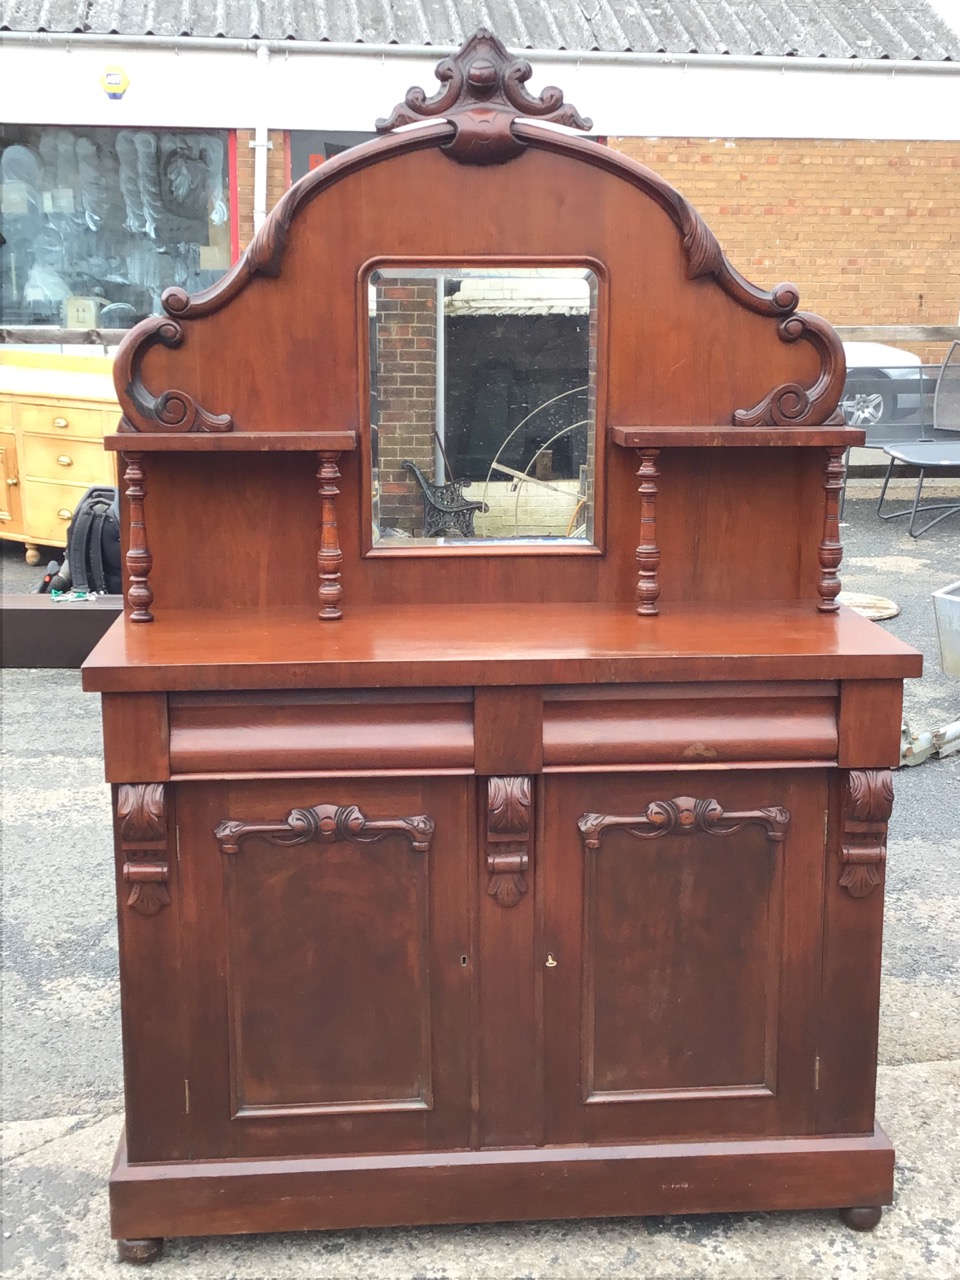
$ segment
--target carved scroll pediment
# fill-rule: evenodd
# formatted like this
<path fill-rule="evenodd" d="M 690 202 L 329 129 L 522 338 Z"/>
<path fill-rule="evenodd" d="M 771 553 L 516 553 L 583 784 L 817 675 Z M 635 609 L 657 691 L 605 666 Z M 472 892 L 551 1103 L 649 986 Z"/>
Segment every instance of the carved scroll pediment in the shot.
<path fill-rule="evenodd" d="M 429 99 L 421 87 L 412 87 L 388 117 L 375 122 L 377 131 L 382 134 L 407 124 L 443 118 L 455 127 L 455 138 L 442 148 L 452 158 L 462 163 L 482 165 L 502 163 L 520 154 L 527 145 L 512 132 L 515 119 L 529 117 L 588 131 L 593 123 L 564 101 L 562 91 L 550 85 L 536 98 L 524 88 L 533 71 L 526 59 L 512 57 L 498 38 L 482 27 L 453 55 L 438 62 L 435 74 L 443 87 Z"/>

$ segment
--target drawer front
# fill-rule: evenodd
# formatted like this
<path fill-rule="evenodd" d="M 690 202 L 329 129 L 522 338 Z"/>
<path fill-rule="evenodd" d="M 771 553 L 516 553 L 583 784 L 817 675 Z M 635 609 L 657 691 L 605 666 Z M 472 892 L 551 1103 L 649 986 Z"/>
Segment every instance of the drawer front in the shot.
<path fill-rule="evenodd" d="M 297 692 L 268 695 L 173 695 L 169 703 L 171 774 L 247 774 L 252 772 L 437 769 L 471 772 L 474 760 L 472 696 L 468 690 L 334 693 Z"/>
<path fill-rule="evenodd" d="M 52 401 L 46 402 L 18 402 L 19 425 L 23 431 L 93 438 L 102 438 L 105 429 L 110 430 L 115 425 L 118 413 L 102 408 L 76 402 Z"/>
<path fill-rule="evenodd" d="M 20 531 L 22 523 L 21 515 L 20 482 L 18 473 L 16 443 L 14 435 L 3 431 L 0 435 L 0 523 L 5 534 L 12 534 Z"/>
<path fill-rule="evenodd" d="M 21 485 L 25 512 L 25 530 L 30 539 L 44 545 L 66 546 L 66 534 L 74 511 L 87 489 L 87 484 L 59 484 L 34 479 L 25 482 Z"/>
<path fill-rule="evenodd" d="M 706 685 L 668 688 L 656 685 L 612 687 L 602 691 L 580 689 L 548 690 L 544 697 L 544 767 L 628 766 L 642 764 L 690 764 L 716 762 L 836 761 L 838 749 L 838 696 L 835 682 L 819 682 L 814 685 L 783 683 L 777 684 Z"/>
<path fill-rule="evenodd" d="M 114 485 L 114 469 L 112 460 L 98 443 L 54 436 L 26 435 L 23 439 L 23 463 L 25 475 L 30 478 L 38 478 L 58 482 L 91 485 L 99 483 Z"/>

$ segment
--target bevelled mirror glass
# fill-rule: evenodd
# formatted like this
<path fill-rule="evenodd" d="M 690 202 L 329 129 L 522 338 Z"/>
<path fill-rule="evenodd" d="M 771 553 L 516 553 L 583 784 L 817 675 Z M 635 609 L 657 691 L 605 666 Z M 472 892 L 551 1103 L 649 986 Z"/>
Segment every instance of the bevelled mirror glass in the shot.
<path fill-rule="evenodd" d="M 582 546 L 594 543 L 596 448 L 597 280 L 587 267 L 468 266 L 420 268 L 403 266 L 372 271 L 368 284 L 373 547 L 387 549 L 502 543 Z"/>

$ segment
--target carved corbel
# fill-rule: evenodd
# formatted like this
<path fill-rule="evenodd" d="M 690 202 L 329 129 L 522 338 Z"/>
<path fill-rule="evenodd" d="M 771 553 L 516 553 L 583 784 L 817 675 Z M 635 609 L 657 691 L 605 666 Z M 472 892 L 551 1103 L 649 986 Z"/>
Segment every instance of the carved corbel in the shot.
<path fill-rule="evenodd" d="M 579 819 L 578 825 L 585 850 L 599 848 L 604 834 L 610 830 L 621 830 L 638 839 L 653 839 L 668 835 L 689 835 L 698 833 L 716 836 L 730 836 L 750 824 L 762 825 L 769 841 L 774 844 L 783 842 L 791 819 L 789 811 L 780 806 L 744 811 L 725 811 L 716 799 L 683 796 L 667 800 L 657 800 L 650 803 L 642 815 L 626 816 L 586 813 Z"/>
<path fill-rule="evenodd" d="M 318 805 L 311 808 L 291 810 L 283 821 L 245 822 L 230 819 L 219 822 L 214 832 L 222 854 L 238 854 L 242 840 L 255 836 L 277 846 L 286 847 L 301 845 L 313 842 L 330 844 L 343 841 L 365 844 L 378 842 L 391 834 L 400 833 L 408 838 L 414 851 L 425 852 L 429 849 L 435 826 L 434 820 L 426 815 L 369 820 L 357 806 Z"/>
<path fill-rule="evenodd" d="M 882 882 L 885 864 L 887 827 L 893 804 L 893 782 L 891 770 L 851 770 L 846 777 L 844 820 L 841 842 L 841 872 L 839 883 L 854 898 L 865 897 Z"/>
<path fill-rule="evenodd" d="M 489 875 L 487 893 L 505 908 L 516 906 L 527 891 L 526 873 L 529 868 L 529 844 L 531 836 L 531 808 L 532 790 L 530 778 L 523 776 L 489 777 L 488 782 L 485 867 Z"/>
<path fill-rule="evenodd" d="M 410 89 L 388 118 L 376 120 L 376 130 L 383 134 L 404 125 L 444 117 L 455 129 L 454 139 L 442 147 L 446 154 L 462 163 L 480 165 L 502 163 L 520 154 L 527 144 L 513 132 L 513 123 L 519 118 L 530 118 L 589 131 L 592 121 L 582 118 L 574 107 L 564 103 L 562 91 L 554 86 L 546 87 L 538 98 L 531 95 L 524 87 L 533 70 L 525 59 L 512 57 L 498 38 L 482 27 L 454 54 L 437 63 L 435 74 L 443 87 L 430 99 L 419 86 Z"/>
<path fill-rule="evenodd" d="M 145 916 L 155 915 L 171 903 L 168 887 L 169 869 L 167 859 L 167 827 L 165 805 L 165 789 L 163 783 L 122 784 L 117 788 L 116 810 L 119 823 L 120 848 L 124 858 L 122 872 L 123 880 L 132 886 L 125 905 Z"/>

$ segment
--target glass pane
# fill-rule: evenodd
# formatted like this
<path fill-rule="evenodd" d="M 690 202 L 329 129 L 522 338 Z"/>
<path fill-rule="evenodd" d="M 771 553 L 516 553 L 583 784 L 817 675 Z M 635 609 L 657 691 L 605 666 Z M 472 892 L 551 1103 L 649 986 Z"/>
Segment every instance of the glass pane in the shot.
<path fill-rule="evenodd" d="M 593 543 L 596 422 L 597 280 L 587 268 L 470 267 L 435 269 L 396 268 L 375 271 L 369 280 L 373 520 L 375 545 L 387 548 L 515 542 L 581 545 Z"/>
<path fill-rule="evenodd" d="M 81 127 L 6 126 L 0 127 L 0 322 L 11 325 L 45 324 L 75 328 L 126 328 L 160 309 L 160 294 L 175 283 L 193 292 L 214 283 L 231 264 L 227 193 L 227 133 Z"/>

